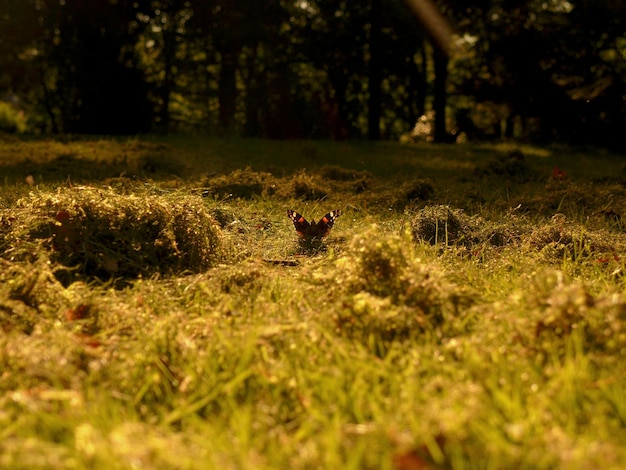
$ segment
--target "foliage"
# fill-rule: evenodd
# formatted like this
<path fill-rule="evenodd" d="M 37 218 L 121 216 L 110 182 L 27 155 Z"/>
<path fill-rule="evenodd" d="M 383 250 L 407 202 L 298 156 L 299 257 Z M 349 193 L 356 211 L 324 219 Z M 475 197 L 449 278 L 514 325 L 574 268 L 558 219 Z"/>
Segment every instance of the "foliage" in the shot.
<path fill-rule="evenodd" d="M 27 127 L 27 123 L 24 114 L 16 109 L 8 103 L 2 102 L 0 100 L 0 133 L 22 133 L 26 131 Z"/>
<path fill-rule="evenodd" d="M 0 19 L 0 29 L 6 32 L 0 40 L 0 87 L 7 96 L 18 96 L 39 131 L 60 133 L 133 134 L 150 131 L 194 130 L 272 138 L 393 139 L 413 133 L 413 138 L 449 141 L 458 138 L 473 140 L 509 138 L 550 142 L 554 139 L 623 149 L 624 71 L 623 2 L 516 1 L 460 2 L 449 0 L 435 2 L 456 33 L 450 57 L 442 56 L 404 1 L 352 1 L 264 2 L 262 6 L 250 0 L 239 2 L 236 8 L 226 1 L 97 0 L 87 8 L 79 1 L 35 1 L 7 0 L 6 14 Z"/>
<path fill-rule="evenodd" d="M 499 117 L 491 121 L 498 127 L 503 126 L 505 135 L 512 136 L 516 134 L 544 142 L 549 142 L 558 139 L 581 143 L 601 142 L 607 146 L 620 146 L 618 135 L 624 126 L 614 119 L 623 111 L 623 101 L 612 99 L 623 89 L 624 81 L 623 16 L 624 2 L 574 2 L 560 1 L 540 2 L 530 1 L 510 2 L 497 0 L 473 4 L 466 10 L 451 8 L 452 14 L 456 14 L 460 31 L 477 38 L 471 49 L 473 54 L 462 61 L 466 67 L 461 76 L 454 77 L 465 91 L 471 89 L 476 107 L 483 105 Z M 470 134 L 482 132 L 475 121 L 467 130 Z M 487 133 L 499 135 L 501 130 L 497 129 Z"/>

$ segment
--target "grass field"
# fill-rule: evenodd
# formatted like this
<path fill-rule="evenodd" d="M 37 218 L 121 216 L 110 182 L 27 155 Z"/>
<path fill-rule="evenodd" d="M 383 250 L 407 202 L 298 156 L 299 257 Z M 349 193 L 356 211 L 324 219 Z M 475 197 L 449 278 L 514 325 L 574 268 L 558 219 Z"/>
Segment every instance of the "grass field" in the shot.
<path fill-rule="evenodd" d="M 450 146 L 242 140 L 174 137 L 124 140 L 4 141 L 0 146 L 0 468 L 137 469 L 510 469 L 620 469 L 626 467 L 626 235 L 621 217 L 626 214 L 626 161 L 623 156 L 589 149 L 516 147 L 511 144 Z M 316 220 L 334 208 L 343 212 L 325 241 L 299 241 L 286 212 L 290 208 Z"/>

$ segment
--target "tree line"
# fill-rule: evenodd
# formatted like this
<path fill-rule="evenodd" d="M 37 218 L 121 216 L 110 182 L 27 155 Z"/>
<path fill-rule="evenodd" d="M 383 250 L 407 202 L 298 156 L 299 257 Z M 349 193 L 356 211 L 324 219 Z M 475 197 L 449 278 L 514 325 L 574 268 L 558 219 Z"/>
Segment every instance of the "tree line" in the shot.
<path fill-rule="evenodd" d="M 27 114 L 32 132 L 108 134 L 197 131 L 269 138 L 394 139 L 407 134 L 446 142 L 462 136 L 472 139 L 515 138 L 533 141 L 561 141 L 623 148 L 626 87 L 625 0 L 436 0 L 436 5 L 453 33 L 449 47 L 444 49 L 410 6 L 424 0 L 169 0 L 0 0 L 0 99 Z"/>

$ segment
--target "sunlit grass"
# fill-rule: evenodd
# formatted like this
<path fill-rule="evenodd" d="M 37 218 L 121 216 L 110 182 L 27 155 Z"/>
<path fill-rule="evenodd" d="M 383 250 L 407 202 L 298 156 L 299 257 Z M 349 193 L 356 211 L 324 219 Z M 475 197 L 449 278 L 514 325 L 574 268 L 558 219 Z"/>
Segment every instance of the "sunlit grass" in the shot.
<path fill-rule="evenodd" d="M 594 153 L 598 167 L 586 178 L 551 181 L 554 149 L 522 148 L 523 162 L 509 159 L 509 146 L 401 146 L 395 144 L 245 141 L 173 137 L 149 140 L 2 143 L 5 165 L 0 196 L 0 468 L 363 468 L 408 470 L 418 468 L 622 468 L 626 460 L 626 378 L 622 364 L 626 348 L 626 308 L 623 276 L 626 241 L 618 217 L 626 207 L 626 193 L 612 181 L 589 184 L 615 156 Z M 285 210 L 290 208 L 316 220 L 332 208 L 344 212 L 323 244 L 303 250 Z M 207 246 L 206 231 L 220 238 L 203 263 L 193 263 L 193 250 Z M 572 151 L 566 170 L 579 176 L 592 157 Z M 7 160 L 15 154 L 36 163 L 27 168 Z M 187 207 L 197 217 L 180 220 Z M 181 223 L 189 227 L 183 236 L 175 230 Z M 59 233 L 74 243 L 60 243 Z M 34 186 L 23 179 L 32 173 Z"/>

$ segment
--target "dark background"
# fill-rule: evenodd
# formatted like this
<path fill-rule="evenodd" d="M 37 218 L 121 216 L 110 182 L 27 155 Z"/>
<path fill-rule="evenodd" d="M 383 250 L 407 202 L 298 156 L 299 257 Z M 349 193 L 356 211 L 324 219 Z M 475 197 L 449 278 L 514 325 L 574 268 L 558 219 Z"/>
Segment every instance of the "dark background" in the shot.
<path fill-rule="evenodd" d="M 562 142 L 625 149 L 626 5 L 625 0 L 440 0 L 435 3 L 455 34 L 447 51 L 427 33 L 428 29 L 403 0 L 187 0 L 0 0 L 0 131 L 37 133 L 134 134 L 146 132 L 197 132 L 269 138 L 394 139 L 404 136 L 452 142 L 460 135 L 469 140 L 510 138 L 530 142 Z"/>

